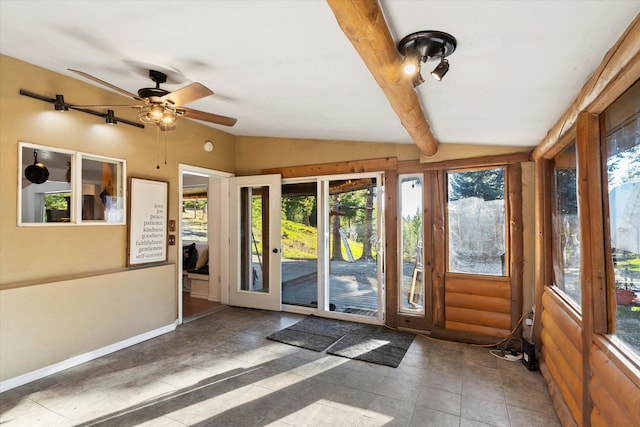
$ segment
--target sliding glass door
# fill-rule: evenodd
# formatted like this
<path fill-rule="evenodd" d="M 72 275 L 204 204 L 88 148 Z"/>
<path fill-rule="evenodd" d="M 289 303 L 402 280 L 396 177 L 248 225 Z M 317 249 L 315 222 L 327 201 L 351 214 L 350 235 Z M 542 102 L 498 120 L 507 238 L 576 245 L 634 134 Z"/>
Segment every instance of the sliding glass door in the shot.
<path fill-rule="evenodd" d="M 382 242 L 382 174 L 356 174 L 347 176 L 322 177 L 303 180 L 285 180 L 282 187 L 282 246 L 283 304 L 295 309 L 306 308 L 338 316 L 347 315 L 360 316 L 373 320 L 382 320 L 383 295 L 382 278 L 383 265 Z"/>
<path fill-rule="evenodd" d="M 318 308 L 318 292 L 319 250 L 319 239 L 321 235 L 318 231 L 320 227 L 318 212 L 318 182 L 290 182 L 282 185 L 281 207 L 282 213 L 282 260 L 281 264 L 282 278 L 282 303 L 290 306 Z"/>

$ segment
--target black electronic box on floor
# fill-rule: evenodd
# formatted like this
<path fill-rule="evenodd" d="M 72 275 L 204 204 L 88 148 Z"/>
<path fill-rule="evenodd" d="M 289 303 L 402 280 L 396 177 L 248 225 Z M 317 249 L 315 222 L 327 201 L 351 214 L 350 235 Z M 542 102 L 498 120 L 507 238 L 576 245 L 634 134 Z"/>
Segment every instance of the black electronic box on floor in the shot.
<path fill-rule="evenodd" d="M 522 363 L 531 371 L 535 371 L 538 367 L 537 363 L 535 347 L 534 343 L 524 337 L 522 340 Z"/>

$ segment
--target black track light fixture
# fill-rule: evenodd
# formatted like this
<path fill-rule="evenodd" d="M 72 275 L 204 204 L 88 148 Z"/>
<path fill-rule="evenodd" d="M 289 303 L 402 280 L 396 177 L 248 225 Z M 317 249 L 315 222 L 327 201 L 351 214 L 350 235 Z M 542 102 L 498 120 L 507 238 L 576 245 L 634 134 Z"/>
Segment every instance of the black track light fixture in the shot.
<path fill-rule="evenodd" d="M 106 114 L 105 116 L 105 120 L 106 124 L 110 125 L 114 125 L 117 124 L 116 117 L 115 119 L 114 111 L 110 109 L 108 109 Z"/>
<path fill-rule="evenodd" d="M 440 81 L 445 75 L 448 72 L 449 68 L 449 64 L 448 60 L 443 57 L 440 62 L 431 73 L 431 74 L 436 80 Z"/>
<path fill-rule="evenodd" d="M 432 76 L 438 80 L 442 79 L 449 69 L 449 62 L 445 58 L 450 55 L 455 51 L 457 44 L 456 38 L 446 32 L 428 30 L 412 33 L 403 38 L 398 44 L 397 49 L 404 56 L 403 69 L 406 75 L 411 76 L 414 88 L 424 82 L 420 72 L 420 64 L 431 59 L 440 59 L 439 63 L 433 71 Z"/>
<path fill-rule="evenodd" d="M 54 109 L 57 111 L 65 111 L 72 110 L 104 118 L 107 124 L 113 124 L 122 123 L 144 129 L 143 124 L 115 116 L 113 110 L 109 110 L 105 113 L 78 106 L 65 102 L 63 95 L 59 94 L 55 95 L 55 98 L 51 98 L 46 96 L 36 94 L 32 92 L 22 89 L 20 89 L 19 94 L 25 96 L 54 104 Z"/>
<path fill-rule="evenodd" d="M 69 106 L 65 103 L 64 98 L 64 96 L 60 94 L 56 94 L 55 99 L 54 105 L 54 109 L 57 111 L 67 111 L 69 110 Z"/>

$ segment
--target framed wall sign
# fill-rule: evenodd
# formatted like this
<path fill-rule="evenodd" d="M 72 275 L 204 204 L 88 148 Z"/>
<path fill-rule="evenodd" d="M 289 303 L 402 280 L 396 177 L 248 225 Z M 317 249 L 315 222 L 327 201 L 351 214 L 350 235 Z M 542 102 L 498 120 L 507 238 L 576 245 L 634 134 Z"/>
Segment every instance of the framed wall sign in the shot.
<path fill-rule="evenodd" d="M 168 189 L 168 182 L 131 177 L 129 183 L 129 189 L 130 203 L 128 227 L 128 248 L 127 265 L 132 266 L 142 264 L 163 262 L 167 260 Z"/>

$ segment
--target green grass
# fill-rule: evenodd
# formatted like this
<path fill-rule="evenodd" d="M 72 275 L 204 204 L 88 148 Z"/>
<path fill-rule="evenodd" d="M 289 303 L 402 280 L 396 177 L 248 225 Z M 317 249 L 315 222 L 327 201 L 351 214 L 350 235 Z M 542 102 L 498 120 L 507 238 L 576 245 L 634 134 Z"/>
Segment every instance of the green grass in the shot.
<path fill-rule="evenodd" d="M 294 222 L 287 220 L 282 220 L 282 239 L 283 255 L 285 259 L 317 259 L 317 230 L 313 227 Z M 362 256 L 363 248 L 363 244 L 348 239 L 349 245 L 354 259 L 358 259 Z M 343 259 L 348 259 L 346 248 L 341 244 Z"/>
<path fill-rule="evenodd" d="M 636 256 L 635 258 L 631 258 L 617 261 L 617 269 L 620 270 L 627 270 L 633 272 L 640 272 L 640 256 Z"/>
<path fill-rule="evenodd" d="M 282 238 L 283 256 L 287 259 L 315 259 L 317 256 L 317 230 L 312 227 L 286 220 L 282 221 Z"/>

